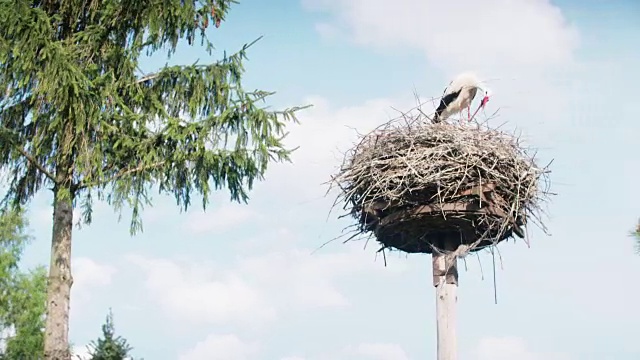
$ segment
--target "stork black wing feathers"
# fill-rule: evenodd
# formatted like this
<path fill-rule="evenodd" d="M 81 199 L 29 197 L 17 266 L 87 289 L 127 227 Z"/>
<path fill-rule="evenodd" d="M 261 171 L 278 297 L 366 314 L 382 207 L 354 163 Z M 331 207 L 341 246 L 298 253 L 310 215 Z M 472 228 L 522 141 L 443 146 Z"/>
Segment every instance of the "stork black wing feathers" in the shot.
<path fill-rule="evenodd" d="M 458 90 L 458 91 L 447 94 L 442 97 L 439 105 L 437 109 L 436 110 L 435 115 L 433 121 L 435 123 L 439 122 L 439 118 L 442 112 L 446 109 L 448 105 L 454 101 L 458 97 L 461 92 L 462 89 Z"/>

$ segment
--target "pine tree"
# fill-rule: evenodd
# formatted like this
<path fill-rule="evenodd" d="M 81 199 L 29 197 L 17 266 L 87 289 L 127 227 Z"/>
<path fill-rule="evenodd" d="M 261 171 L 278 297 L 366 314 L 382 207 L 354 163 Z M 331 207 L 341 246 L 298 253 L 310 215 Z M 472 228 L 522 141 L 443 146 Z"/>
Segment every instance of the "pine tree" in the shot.
<path fill-rule="evenodd" d="M 119 213 L 126 207 L 132 210 L 131 233 L 142 230 L 140 215 L 144 205 L 150 205 L 150 191 L 173 195 L 180 209 L 188 209 L 194 195 L 201 195 L 204 208 L 211 190 L 226 188 L 232 201 L 246 202 L 254 181 L 262 179 L 268 163 L 288 161 L 291 150 L 283 146 L 285 124 L 296 120 L 293 113 L 300 108 L 277 111 L 258 106 L 272 93 L 261 91 L 244 91 L 241 82 L 247 47 L 214 63 L 166 66 L 150 74 L 141 74 L 139 64 L 143 56 L 163 51 L 171 58 L 180 41 L 205 46 L 211 55 L 214 47 L 207 36 L 215 34 L 215 29 L 207 30 L 210 22 L 219 27 L 234 0 L 156 0 L 136 1 L 114 0 L 0 0 L 0 170 L 10 172 L 9 191 L 4 203 L 16 206 L 27 203 L 44 187 L 53 190 L 53 216 L 52 247 L 47 295 L 47 313 L 44 344 L 45 358 L 69 360 L 68 323 L 70 305 L 73 208 L 82 208 L 82 222 L 91 223 L 93 200 L 106 200 Z"/>
<path fill-rule="evenodd" d="M 23 272 L 17 267 L 25 246 L 31 239 L 26 233 L 28 224 L 22 211 L 0 211 L 0 333 L 5 335 L 0 351 L 0 359 L 41 359 L 43 354 L 44 321 L 46 294 L 46 270 L 41 266 L 29 272 Z"/>
<path fill-rule="evenodd" d="M 91 360 L 124 360 L 131 359 L 130 352 L 133 348 L 128 344 L 126 339 L 115 335 L 115 328 L 113 320 L 113 315 L 111 310 L 109 310 L 105 324 L 102 325 L 102 337 L 97 340 L 92 342 L 89 347 L 90 351 Z"/>

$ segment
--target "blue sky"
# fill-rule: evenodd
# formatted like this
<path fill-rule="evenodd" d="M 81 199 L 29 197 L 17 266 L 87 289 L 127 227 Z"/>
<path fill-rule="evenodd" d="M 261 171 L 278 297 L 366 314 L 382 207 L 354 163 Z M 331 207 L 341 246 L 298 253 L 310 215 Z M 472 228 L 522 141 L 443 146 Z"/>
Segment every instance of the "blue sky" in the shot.
<path fill-rule="evenodd" d="M 302 145 L 291 164 L 272 166 L 264 182 L 255 187 L 249 206 L 229 204 L 226 192 L 216 194 L 206 214 L 197 207 L 182 215 L 171 199 L 159 197 L 145 213 L 145 233 L 130 238 L 126 218 L 122 223 L 105 204 L 97 204 L 93 225 L 74 232 L 71 339 L 80 348 L 98 336 L 108 306 L 113 308 L 117 330 L 135 347 L 133 355 L 147 359 L 214 360 L 316 360 L 345 359 L 398 360 L 431 358 L 435 353 L 434 292 L 430 278 L 430 259 L 426 256 L 392 256 L 386 269 L 375 257 L 375 248 L 336 242 L 311 255 L 312 250 L 339 234 L 346 222 L 327 216 L 332 199 L 323 197 L 326 181 L 339 163 L 340 154 L 356 137 L 352 127 L 364 132 L 395 115 L 391 107 L 412 108 L 414 87 L 423 98 L 439 96 L 452 75 L 470 69 L 487 79 L 495 94 L 488 108 L 500 110 L 500 118 L 492 124 L 519 130 L 532 146 L 539 148 L 541 163 L 555 158 L 552 169 L 553 190 L 560 194 L 548 205 L 550 237 L 530 228 L 531 249 L 521 242 L 501 244 L 502 268 L 497 272 L 498 304 L 494 306 L 490 256 L 480 255 L 483 273 L 474 257 L 468 258 L 468 271 L 462 273 L 459 294 L 459 343 L 462 360 L 541 359 L 639 359 L 636 324 L 640 323 L 640 289 L 633 285 L 640 272 L 640 257 L 633 254 L 633 244 L 627 233 L 640 215 L 637 181 L 640 176 L 637 139 L 639 127 L 636 117 L 639 48 L 629 45 L 640 36 L 640 3 L 633 1 L 460 0 L 449 2 L 430 0 L 398 0 L 394 6 L 383 0 L 245 0 L 232 9 L 225 24 L 210 33 L 218 48 L 230 52 L 264 34 L 264 38 L 249 51 L 245 87 L 278 91 L 269 104 L 279 107 L 312 103 L 315 107 L 300 114 L 301 125 L 291 127 L 290 145 Z M 51 225 L 50 195 L 44 193 L 35 200 L 29 214 L 35 239 L 25 256 L 25 266 L 48 263 Z M 206 52 L 184 47 L 172 62 L 207 61 Z M 144 67 L 150 71 L 163 65 L 164 57 L 146 60 Z"/>

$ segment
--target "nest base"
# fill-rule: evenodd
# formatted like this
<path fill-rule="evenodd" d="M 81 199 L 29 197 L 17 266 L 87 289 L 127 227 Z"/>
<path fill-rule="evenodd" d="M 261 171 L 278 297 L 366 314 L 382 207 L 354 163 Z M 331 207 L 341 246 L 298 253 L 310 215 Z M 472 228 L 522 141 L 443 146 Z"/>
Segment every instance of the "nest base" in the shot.
<path fill-rule="evenodd" d="M 427 205 L 374 213 L 369 212 L 365 213 L 368 225 L 374 233 L 378 241 L 385 247 L 411 253 L 431 253 L 435 251 L 454 251 L 461 245 L 466 245 L 470 251 L 477 251 L 516 235 L 523 238 L 525 233 L 521 228 L 524 224 L 524 216 L 510 217 L 496 205 L 486 200 L 494 198 L 490 190 L 483 193 L 484 203 L 476 199 L 471 201 L 446 203 L 437 205 Z"/>
<path fill-rule="evenodd" d="M 423 253 L 430 254 L 435 251 L 454 251 L 461 245 L 466 245 L 472 253 L 505 240 L 512 236 L 513 231 L 508 231 L 498 237 L 494 235 L 487 237 L 480 233 L 474 223 L 465 218 L 449 219 L 426 217 L 403 225 L 407 228 L 411 228 L 410 231 L 403 230 L 399 232 L 396 226 L 389 228 L 380 228 L 375 231 L 376 240 L 385 247 L 409 253 Z"/>

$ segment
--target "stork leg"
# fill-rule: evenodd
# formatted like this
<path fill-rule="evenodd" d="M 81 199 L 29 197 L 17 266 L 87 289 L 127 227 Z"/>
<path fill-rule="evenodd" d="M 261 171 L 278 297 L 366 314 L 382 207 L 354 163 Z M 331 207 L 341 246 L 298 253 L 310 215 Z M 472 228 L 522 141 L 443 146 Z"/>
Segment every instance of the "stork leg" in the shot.
<path fill-rule="evenodd" d="M 468 121 L 472 120 L 471 119 L 470 108 L 470 103 L 467 107 L 468 117 Z"/>

